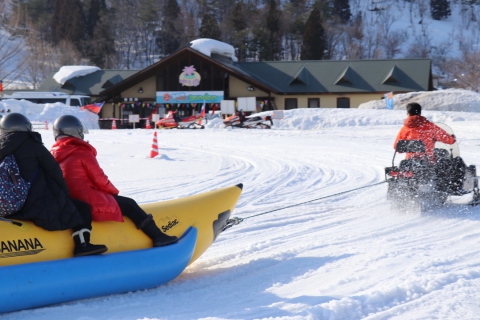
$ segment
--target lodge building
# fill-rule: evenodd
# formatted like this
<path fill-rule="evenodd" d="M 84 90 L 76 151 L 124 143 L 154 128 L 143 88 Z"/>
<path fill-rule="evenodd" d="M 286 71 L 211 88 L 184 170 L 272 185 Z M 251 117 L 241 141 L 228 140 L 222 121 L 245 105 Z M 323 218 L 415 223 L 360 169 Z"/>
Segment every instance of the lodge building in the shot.
<path fill-rule="evenodd" d="M 103 70 L 70 80 L 61 87 L 57 82 L 54 86 L 52 80 L 44 82 L 39 91 L 60 91 L 72 94 L 88 94 L 97 101 L 106 101 L 99 117 L 125 119 L 118 125 L 125 127 L 129 126 L 125 120 L 131 114 L 139 114 L 140 118 L 147 118 L 153 113 L 159 113 L 161 117 L 169 110 L 178 110 L 181 117 L 200 112 L 201 104 L 206 103 L 207 111 L 220 104 L 221 100 L 236 100 L 240 97 L 255 97 L 257 104 L 257 112 L 276 109 L 285 110 L 299 108 L 355 108 L 367 101 L 383 99 L 385 93 L 391 92 L 395 94 L 419 91 L 433 91 L 430 59 L 353 60 L 279 61 L 247 62 L 236 62 L 226 55 L 213 54 L 207 55 L 189 47 L 184 47 L 173 54 L 142 70 Z M 109 128 L 111 122 L 101 122 L 101 128 Z"/>

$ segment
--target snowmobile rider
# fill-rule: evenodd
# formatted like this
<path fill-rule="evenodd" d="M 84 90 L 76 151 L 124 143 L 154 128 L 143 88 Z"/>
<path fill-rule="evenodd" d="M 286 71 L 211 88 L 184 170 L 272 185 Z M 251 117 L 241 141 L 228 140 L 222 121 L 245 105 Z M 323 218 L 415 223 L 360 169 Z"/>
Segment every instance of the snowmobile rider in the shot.
<path fill-rule="evenodd" d="M 26 201 L 21 210 L 7 217 L 8 218 L 31 221 L 36 225 L 50 231 L 73 229 L 72 235 L 75 245 L 73 253 L 75 257 L 89 255 L 100 254 L 107 251 L 107 247 L 103 245 L 94 245 L 90 243 L 90 238 L 92 217 L 89 206 L 84 202 L 71 198 L 69 190 L 59 165 L 45 147 L 42 142 L 41 135 L 36 132 L 32 132 L 32 124 L 22 113 L 9 113 L 0 119 L 0 160 L 13 153 L 22 177 L 26 181 L 32 180 Z"/>
<path fill-rule="evenodd" d="M 456 142 L 455 136 L 449 134 L 445 131 L 431 122 L 421 115 L 421 106 L 417 103 L 410 103 L 406 106 L 408 118 L 404 121 L 404 125 L 398 134 L 394 144 L 394 149 L 396 149 L 397 142 L 400 140 L 421 140 L 425 146 L 426 156 L 432 165 L 436 163 L 436 160 L 434 152 L 434 147 L 436 140 L 448 144 L 452 144 Z M 415 153 L 407 153 L 406 159 L 410 159 L 418 156 L 424 157 L 424 154 L 419 155 Z"/>
<path fill-rule="evenodd" d="M 73 196 L 84 201 L 90 205 L 94 221 L 112 221 L 123 222 L 123 216 L 130 218 L 136 226 L 152 239 L 154 248 L 178 242 L 177 236 L 170 236 L 162 232 L 155 223 L 151 214 L 145 213 L 133 199 L 117 195 L 119 191 L 110 181 L 101 168 L 96 158 L 97 150 L 84 139 L 84 127 L 81 121 L 72 115 L 63 115 L 54 121 L 53 130 L 56 143 L 52 146 L 51 153 L 60 165 L 67 183 Z"/>
<path fill-rule="evenodd" d="M 452 144 L 456 142 L 455 136 L 449 134 L 444 130 L 428 120 L 421 115 L 422 106 L 416 102 L 407 104 L 406 108 L 408 117 L 405 121 L 403 126 L 398 134 L 393 147 L 395 150 L 398 140 L 421 140 L 425 146 L 425 154 L 413 153 L 407 153 L 406 159 L 421 158 L 428 160 L 430 164 L 435 166 L 435 170 L 437 177 L 445 187 L 445 191 L 462 194 L 464 175 L 465 177 L 466 165 L 459 156 L 453 159 L 443 158 L 438 161 L 434 153 L 435 142 L 438 141 L 447 144 Z"/>

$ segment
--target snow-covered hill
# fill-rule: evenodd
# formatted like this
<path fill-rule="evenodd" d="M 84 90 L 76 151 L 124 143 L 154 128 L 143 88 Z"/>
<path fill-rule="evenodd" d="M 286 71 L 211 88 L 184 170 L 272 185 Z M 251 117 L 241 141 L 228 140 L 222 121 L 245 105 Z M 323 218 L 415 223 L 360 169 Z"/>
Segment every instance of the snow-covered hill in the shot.
<path fill-rule="evenodd" d="M 450 1 L 451 16 L 443 20 L 435 20 L 431 18 L 430 7 L 430 2 L 425 0 L 418 1 L 396 0 L 349 0 L 352 17 L 361 16 L 363 25 L 363 50 L 370 51 L 365 58 L 388 58 L 386 52 L 388 48 L 392 49 L 394 36 L 401 36 L 394 58 L 428 57 L 434 59 L 434 72 L 440 74 L 444 71 L 438 68 L 441 62 L 448 58 L 461 57 L 461 50 L 466 48 L 478 52 L 480 43 L 479 22 L 480 4 L 461 4 L 465 1 Z M 28 79 L 21 77 L 23 70 L 18 67 L 26 52 L 25 48 L 7 63 L 3 63 L 1 58 L 8 45 L 20 43 L 24 44 L 22 40 L 17 38 L 9 40 L 11 35 L 0 27 L 0 78 L 5 81 L 6 89 L 21 88 L 27 85 L 31 86 Z M 350 46 L 338 38 L 338 47 Z M 336 56 L 335 59 L 342 59 L 342 56 Z M 287 1 L 281 1 L 285 7 Z M 16 71 L 12 75 L 10 71 Z M 18 82 L 12 82 L 14 78 Z"/>

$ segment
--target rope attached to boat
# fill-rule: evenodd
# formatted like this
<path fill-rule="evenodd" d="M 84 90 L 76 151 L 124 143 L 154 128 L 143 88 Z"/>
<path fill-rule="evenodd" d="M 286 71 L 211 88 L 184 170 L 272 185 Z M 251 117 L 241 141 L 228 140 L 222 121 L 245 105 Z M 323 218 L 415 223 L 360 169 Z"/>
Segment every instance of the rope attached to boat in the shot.
<path fill-rule="evenodd" d="M 324 199 L 348 193 L 362 189 L 368 188 L 382 184 L 388 182 L 386 181 L 382 181 L 377 183 L 370 185 L 357 188 L 330 195 L 318 198 L 303 202 L 283 207 L 272 210 L 258 214 L 252 215 L 244 218 L 234 217 L 230 219 L 227 220 L 226 224 L 223 228 L 223 231 L 241 223 L 242 222 L 246 219 L 248 219 L 277 211 L 283 210 L 289 208 Z"/>

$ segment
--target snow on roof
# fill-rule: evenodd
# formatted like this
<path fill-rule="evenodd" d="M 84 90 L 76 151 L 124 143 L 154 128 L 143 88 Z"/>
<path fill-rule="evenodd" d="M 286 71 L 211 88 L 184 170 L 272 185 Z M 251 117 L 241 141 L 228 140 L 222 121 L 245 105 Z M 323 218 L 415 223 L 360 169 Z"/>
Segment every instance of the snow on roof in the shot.
<path fill-rule="evenodd" d="M 100 67 L 90 66 L 64 66 L 59 69 L 59 70 L 53 77 L 57 82 L 58 83 L 62 85 L 70 79 L 73 78 L 86 75 L 95 72 L 102 69 L 98 68 Z"/>
<path fill-rule="evenodd" d="M 226 43 L 217 40 L 205 38 L 200 38 L 202 39 L 197 39 L 190 42 L 192 48 L 210 57 L 213 52 L 220 55 L 226 56 L 230 58 L 234 61 L 239 61 L 235 55 L 235 51 L 234 47 Z"/>

